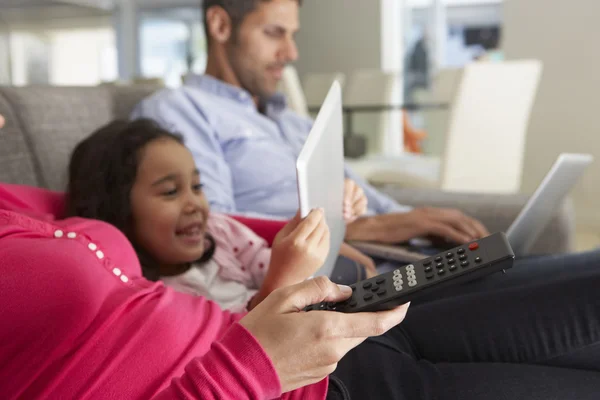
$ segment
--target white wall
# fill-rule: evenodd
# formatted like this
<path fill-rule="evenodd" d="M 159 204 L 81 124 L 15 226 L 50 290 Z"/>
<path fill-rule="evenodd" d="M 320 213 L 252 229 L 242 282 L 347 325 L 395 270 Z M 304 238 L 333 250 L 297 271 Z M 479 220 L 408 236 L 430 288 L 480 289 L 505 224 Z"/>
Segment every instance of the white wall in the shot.
<path fill-rule="evenodd" d="M 305 0 L 300 10 L 300 31 L 297 37 L 300 59 L 295 65 L 301 77 L 310 72 L 343 72 L 349 80 L 353 71 L 367 69 L 401 72 L 403 59 L 403 0 Z M 397 154 L 402 151 L 402 116 L 400 111 L 388 112 L 389 124 L 386 131 L 388 145 L 384 148 L 384 153 Z M 397 88 L 392 94 L 394 102 L 401 102 L 403 85 L 399 79 Z M 355 117 L 363 120 L 372 118 L 372 115 L 361 114 Z"/>
<path fill-rule="evenodd" d="M 301 29 L 297 38 L 300 58 L 296 66 L 301 75 L 307 72 L 335 72 L 340 71 L 348 75 L 355 69 L 377 69 L 381 67 L 381 43 L 380 36 L 381 14 L 381 2 L 377 0 L 305 0 L 300 12 Z"/>
<path fill-rule="evenodd" d="M 596 160 L 577 188 L 574 196 L 580 225 L 593 225 L 600 229 L 600 52 L 597 41 L 600 36 L 600 25 L 597 20 L 600 15 L 600 0 L 588 0 L 553 1 L 551 5 L 545 0 L 506 0 L 504 4 L 504 33 L 503 46 L 508 59 L 537 58 L 544 62 L 544 71 L 535 105 L 532 112 L 526 150 L 523 183 L 523 190 L 531 193 L 541 180 L 559 152 L 589 152 L 594 154 Z"/>

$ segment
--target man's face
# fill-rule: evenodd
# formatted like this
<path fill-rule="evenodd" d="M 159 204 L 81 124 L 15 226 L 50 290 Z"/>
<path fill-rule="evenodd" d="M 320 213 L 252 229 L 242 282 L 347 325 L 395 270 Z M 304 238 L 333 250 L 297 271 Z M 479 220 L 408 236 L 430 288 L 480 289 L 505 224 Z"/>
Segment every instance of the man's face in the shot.
<path fill-rule="evenodd" d="M 299 3 L 294 0 L 272 0 L 265 2 L 259 2 L 256 10 L 246 16 L 239 28 L 226 45 L 227 56 L 233 71 L 239 81 L 240 85 L 252 95 L 264 99 L 273 95 L 276 91 L 278 83 L 282 77 L 283 69 L 287 63 L 294 61 L 299 57 L 294 37 L 299 28 Z"/>

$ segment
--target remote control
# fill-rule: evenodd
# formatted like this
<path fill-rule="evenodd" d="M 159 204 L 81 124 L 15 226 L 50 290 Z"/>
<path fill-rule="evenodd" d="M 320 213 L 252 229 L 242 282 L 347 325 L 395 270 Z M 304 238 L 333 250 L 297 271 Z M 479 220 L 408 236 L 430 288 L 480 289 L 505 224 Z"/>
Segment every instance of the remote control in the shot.
<path fill-rule="evenodd" d="M 350 286 L 353 291 L 351 298 L 341 302 L 324 302 L 306 307 L 304 311 L 321 310 L 327 310 L 350 313 L 378 311 L 390 309 L 442 288 L 462 283 L 500 271 L 511 268 L 515 257 L 511 247 L 504 233 L 499 232 L 489 236 L 398 268 L 390 272 L 358 282 Z"/>

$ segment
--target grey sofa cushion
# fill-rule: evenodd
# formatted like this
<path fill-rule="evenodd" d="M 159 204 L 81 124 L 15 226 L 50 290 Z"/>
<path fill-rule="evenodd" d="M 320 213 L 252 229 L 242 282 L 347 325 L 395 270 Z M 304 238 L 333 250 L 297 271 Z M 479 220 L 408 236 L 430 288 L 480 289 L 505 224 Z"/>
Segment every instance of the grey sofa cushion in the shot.
<path fill-rule="evenodd" d="M 31 185 L 35 186 L 39 184 L 28 144 L 25 138 L 22 134 L 22 129 L 17 115 L 12 108 L 6 98 L 0 95 L 0 114 L 6 118 L 6 124 L 3 129 L 0 129 L 0 182 Z"/>
<path fill-rule="evenodd" d="M 113 115 L 115 119 L 128 119 L 133 109 L 141 100 L 162 88 L 162 87 L 155 85 L 137 85 L 133 86 L 116 86 L 112 87 L 113 109 Z"/>
<path fill-rule="evenodd" d="M 9 100 L 13 107 L 20 110 L 19 120 L 22 126 L 23 133 L 30 146 L 40 174 L 38 178 L 42 186 L 55 190 L 64 190 L 66 183 L 67 173 L 67 166 L 70 154 L 76 144 L 94 130 L 112 119 L 112 108 L 111 93 L 109 89 L 104 87 L 90 88 L 68 88 L 29 87 L 25 88 L 3 88 L 3 95 Z"/>

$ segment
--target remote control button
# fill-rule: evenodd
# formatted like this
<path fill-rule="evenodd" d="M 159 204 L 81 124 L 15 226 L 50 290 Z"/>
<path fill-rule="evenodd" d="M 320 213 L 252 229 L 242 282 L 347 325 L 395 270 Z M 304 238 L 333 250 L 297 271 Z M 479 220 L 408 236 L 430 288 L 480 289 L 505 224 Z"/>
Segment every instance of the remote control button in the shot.
<path fill-rule="evenodd" d="M 406 269 L 409 270 L 414 270 L 414 265 L 410 264 L 406 266 Z"/>
<path fill-rule="evenodd" d="M 440 269 L 439 271 L 438 269 L 438 275 L 442 275 L 446 272 L 445 271 L 444 269 Z"/>
<path fill-rule="evenodd" d="M 357 304 L 356 300 L 352 300 L 349 304 L 350 307 L 356 307 L 357 305 Z"/>
<path fill-rule="evenodd" d="M 431 272 L 432 271 L 432 267 L 428 266 L 423 270 L 427 273 L 427 272 Z"/>
<path fill-rule="evenodd" d="M 423 265 L 426 266 L 430 266 L 432 263 L 432 261 L 430 260 L 428 260 L 424 262 Z"/>
<path fill-rule="evenodd" d="M 459 258 L 460 261 L 463 261 L 467 259 L 467 256 L 465 255 L 460 255 Z"/>
<path fill-rule="evenodd" d="M 439 256 L 435 258 L 436 263 L 437 262 L 441 262 L 442 261 L 442 257 Z"/>
<path fill-rule="evenodd" d="M 417 282 L 415 281 L 411 281 L 408 283 L 409 287 L 413 287 L 417 285 Z"/>
<path fill-rule="evenodd" d="M 434 274 L 432 273 L 428 273 L 427 275 L 426 273 L 426 277 L 429 281 L 430 280 L 434 278 Z"/>
<path fill-rule="evenodd" d="M 451 258 L 453 257 L 453 253 L 449 252 L 446 254 L 446 258 Z"/>
<path fill-rule="evenodd" d="M 481 263 L 482 261 L 483 260 L 479 257 L 476 257 L 475 260 L 476 263 Z"/>
<path fill-rule="evenodd" d="M 468 248 L 470 249 L 468 250 L 474 251 L 478 249 L 479 248 L 479 244 L 477 243 L 472 243 L 470 244 L 469 244 Z"/>
<path fill-rule="evenodd" d="M 436 266 L 436 268 L 440 269 L 444 267 L 444 264 L 442 263 L 438 263 Z"/>
<path fill-rule="evenodd" d="M 366 301 L 371 300 L 373 298 L 373 294 L 369 293 L 368 293 L 364 295 L 363 298 Z"/>
<path fill-rule="evenodd" d="M 379 285 L 375 285 L 370 289 L 374 292 L 375 292 L 379 289 Z"/>
<path fill-rule="evenodd" d="M 379 278 L 376 280 L 376 284 L 381 284 L 385 282 L 386 280 L 386 279 L 382 277 L 383 278 Z"/>
<path fill-rule="evenodd" d="M 387 292 L 385 288 L 382 288 L 376 293 L 380 296 L 384 295 Z"/>
<path fill-rule="evenodd" d="M 461 261 L 461 266 L 463 267 L 467 267 L 469 264 L 469 262 L 467 261 L 463 261 L 462 263 Z"/>
<path fill-rule="evenodd" d="M 463 248 L 459 248 L 457 251 L 458 254 L 463 254 L 465 253 L 465 249 Z"/>
<path fill-rule="evenodd" d="M 395 286 L 396 291 L 400 291 L 404 288 L 402 286 Z"/>
<path fill-rule="evenodd" d="M 363 288 L 365 289 L 369 289 L 372 285 L 372 283 L 370 282 L 366 282 L 363 284 Z"/>
<path fill-rule="evenodd" d="M 456 262 L 455 259 L 452 258 L 446 261 L 448 262 L 446 263 L 450 264 L 450 265 L 455 263 Z"/>
<path fill-rule="evenodd" d="M 453 271 L 457 269 L 457 267 L 454 263 L 453 265 L 450 265 L 449 268 L 450 271 Z"/>
<path fill-rule="evenodd" d="M 323 303 L 322 302 L 319 306 L 320 309 L 324 309 L 325 308 L 325 304 Z"/>

